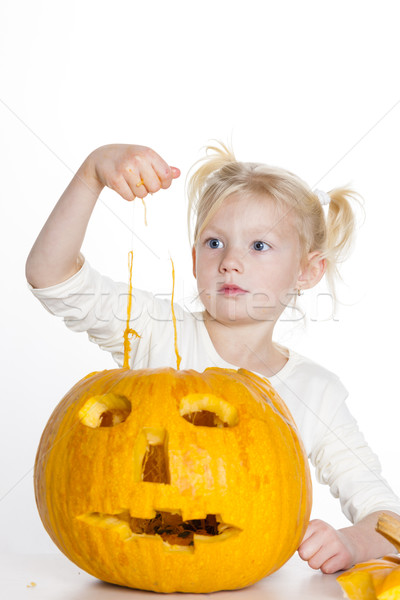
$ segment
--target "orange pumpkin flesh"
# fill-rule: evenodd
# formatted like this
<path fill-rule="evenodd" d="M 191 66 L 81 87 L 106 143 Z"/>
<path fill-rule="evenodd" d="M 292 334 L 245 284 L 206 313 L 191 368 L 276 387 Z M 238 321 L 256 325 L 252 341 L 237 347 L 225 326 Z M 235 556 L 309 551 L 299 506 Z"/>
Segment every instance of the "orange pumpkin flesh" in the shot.
<path fill-rule="evenodd" d="M 244 370 L 207 369 L 202 373 L 167 369 L 141 370 L 117 369 L 89 375 L 74 386 L 56 408 L 43 433 L 35 464 L 35 490 L 39 513 L 48 532 L 60 549 L 81 568 L 103 580 L 121 585 L 160 592 L 207 592 L 244 587 L 275 571 L 285 563 L 298 547 L 308 523 L 311 506 L 311 485 L 307 459 L 291 415 L 268 382 Z"/>
<path fill-rule="evenodd" d="M 386 558 L 373 560 L 363 563 L 359 563 L 350 569 L 338 576 L 337 580 L 350 600 L 376 600 L 375 585 L 382 579 L 383 579 L 392 571 L 396 564 L 393 560 L 392 562 L 389 557 L 384 557 Z"/>
<path fill-rule="evenodd" d="M 378 600 L 400 600 L 400 566 L 393 569 L 389 573 L 383 580 L 379 580 L 375 585 L 376 593 Z"/>
<path fill-rule="evenodd" d="M 400 557 L 393 555 L 389 555 L 382 558 L 357 564 L 337 577 L 337 580 L 341 586 L 349 600 L 400 600 Z M 382 513 L 378 520 L 376 530 L 380 533 L 400 550 L 400 519 L 387 513 Z"/>

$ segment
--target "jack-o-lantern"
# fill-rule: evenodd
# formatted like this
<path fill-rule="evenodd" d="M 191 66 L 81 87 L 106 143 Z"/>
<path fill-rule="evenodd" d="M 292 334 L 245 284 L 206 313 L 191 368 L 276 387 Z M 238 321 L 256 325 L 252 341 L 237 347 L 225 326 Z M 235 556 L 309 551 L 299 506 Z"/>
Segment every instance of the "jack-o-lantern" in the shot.
<path fill-rule="evenodd" d="M 35 486 L 38 508 L 45 527 L 56 544 L 79 567 L 105 581 L 131 587 L 162 592 L 208 592 L 247 586 L 281 567 L 298 547 L 308 523 L 311 504 L 311 486 L 307 459 L 292 418 L 285 405 L 267 381 L 245 370 L 206 369 L 203 373 L 166 368 L 153 370 L 117 369 L 91 374 L 75 385 L 56 408 L 42 435 L 35 466 Z"/>

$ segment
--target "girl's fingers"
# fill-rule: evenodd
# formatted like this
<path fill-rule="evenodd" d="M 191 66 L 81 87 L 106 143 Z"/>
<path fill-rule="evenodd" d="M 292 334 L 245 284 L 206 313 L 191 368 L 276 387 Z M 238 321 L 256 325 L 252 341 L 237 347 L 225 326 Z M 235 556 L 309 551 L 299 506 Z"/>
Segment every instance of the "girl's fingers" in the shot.
<path fill-rule="evenodd" d="M 313 534 L 300 546 L 298 552 L 301 558 L 307 562 L 311 568 L 316 570 L 322 568 L 325 562 L 329 564 L 330 560 L 340 552 L 340 547 L 338 543 L 334 543 L 324 542 L 322 538 L 316 534 Z"/>
<path fill-rule="evenodd" d="M 152 163 L 146 163 L 141 166 L 141 175 L 144 185 L 149 193 L 155 193 L 160 190 L 164 186 L 163 181 L 168 178 L 165 173 L 165 169 L 161 170 L 157 169 Z M 164 180 L 160 179 L 164 176 Z"/>
<path fill-rule="evenodd" d="M 317 570 L 321 568 L 324 563 L 326 563 L 336 555 L 328 545 L 319 549 L 319 551 L 314 554 L 308 561 L 308 565 L 313 569 Z"/>
<path fill-rule="evenodd" d="M 180 170 L 175 167 L 170 167 L 158 154 L 154 153 L 151 163 L 154 171 L 159 181 L 161 189 L 166 189 L 170 187 L 172 180 L 180 176 Z"/>
<path fill-rule="evenodd" d="M 181 173 L 181 172 L 178 168 L 174 167 L 170 167 L 171 169 L 173 179 L 175 179 L 179 177 Z"/>
<path fill-rule="evenodd" d="M 129 187 L 133 195 L 136 197 L 144 198 L 148 194 L 149 190 L 148 190 L 143 176 L 141 172 L 136 169 L 130 167 L 126 169 L 125 178 L 127 186 Z"/>
<path fill-rule="evenodd" d="M 316 533 L 312 533 L 307 539 L 303 541 L 298 550 L 299 555 L 303 560 L 308 561 L 320 551 L 323 546 L 323 540 Z"/>
<path fill-rule="evenodd" d="M 154 193 L 160 190 L 162 186 L 158 175 L 149 161 L 136 161 L 136 165 L 131 165 L 133 166 L 126 169 L 126 179 L 130 187 L 135 195 L 143 199 L 148 193 Z"/>
<path fill-rule="evenodd" d="M 298 549 L 299 556 L 304 560 L 308 562 L 309 566 L 314 569 L 320 569 L 325 573 L 332 573 L 344 568 L 351 566 L 353 558 L 350 550 L 337 531 L 325 522 L 317 520 L 310 522 L 307 532 L 312 534 L 305 538 Z"/>
<path fill-rule="evenodd" d="M 133 191 L 131 187 L 124 178 L 121 178 L 119 182 L 118 183 L 118 187 L 114 188 L 121 196 L 123 198 L 128 201 L 132 201 L 136 199 L 137 194 Z"/>
<path fill-rule="evenodd" d="M 300 545 L 300 547 L 302 547 L 305 541 L 309 538 L 310 538 L 314 531 L 312 527 L 312 522 L 310 522 L 304 535 L 302 541 Z"/>
<path fill-rule="evenodd" d="M 342 555 L 338 554 L 330 557 L 320 566 L 322 572 L 326 574 L 331 574 L 341 570 L 347 569 L 351 567 L 351 561 L 346 561 Z"/>
<path fill-rule="evenodd" d="M 148 193 L 152 194 L 162 189 L 167 189 L 171 184 L 174 179 L 180 176 L 180 170 L 175 167 L 171 167 L 155 152 L 150 148 L 139 146 L 116 146 L 106 147 L 109 154 L 112 150 L 115 156 L 114 161 L 109 164 L 105 160 L 102 168 L 104 182 L 107 186 L 116 191 L 126 200 L 131 201 L 138 197 L 144 199 Z"/>

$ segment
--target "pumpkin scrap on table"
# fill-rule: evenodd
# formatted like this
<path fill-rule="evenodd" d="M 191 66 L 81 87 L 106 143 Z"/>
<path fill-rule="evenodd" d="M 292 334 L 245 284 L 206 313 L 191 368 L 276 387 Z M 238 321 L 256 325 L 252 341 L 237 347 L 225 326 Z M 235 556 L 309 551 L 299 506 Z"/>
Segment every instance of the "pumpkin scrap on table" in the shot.
<path fill-rule="evenodd" d="M 337 577 L 337 580 L 341 586 L 346 596 L 349 600 L 400 600 L 400 557 L 395 555 L 389 555 L 380 559 L 372 560 L 362 563 L 357 564 Z M 399 552 L 400 550 L 400 519 L 388 513 L 382 513 L 379 517 L 376 529 L 380 533 L 394 545 Z"/>
<path fill-rule="evenodd" d="M 114 369 L 89 375 L 74 386 L 55 409 L 43 433 L 37 456 L 34 475 L 37 504 L 44 526 L 61 551 L 82 569 L 107 582 L 157 592 L 207 592 L 245 587 L 280 568 L 296 550 L 306 530 L 311 508 L 311 485 L 307 458 L 290 413 L 268 382 L 245 370 L 206 369 L 203 373 L 166 368 L 151 370 Z"/>

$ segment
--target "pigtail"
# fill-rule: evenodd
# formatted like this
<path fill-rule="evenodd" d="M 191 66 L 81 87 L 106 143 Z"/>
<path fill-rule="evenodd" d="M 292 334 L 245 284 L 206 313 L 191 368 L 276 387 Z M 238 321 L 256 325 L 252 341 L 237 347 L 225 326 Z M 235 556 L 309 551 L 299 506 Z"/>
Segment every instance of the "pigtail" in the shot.
<path fill-rule="evenodd" d="M 335 279 L 342 279 L 339 270 L 338 265 L 345 261 L 350 252 L 354 238 L 356 227 L 356 221 L 355 212 L 353 206 L 357 205 L 362 206 L 361 197 L 355 192 L 349 188 L 344 187 L 334 189 L 329 192 L 330 200 L 328 212 L 326 220 L 326 229 L 325 250 L 322 254 L 326 258 L 327 264 L 326 275 L 328 284 L 335 299 Z"/>

